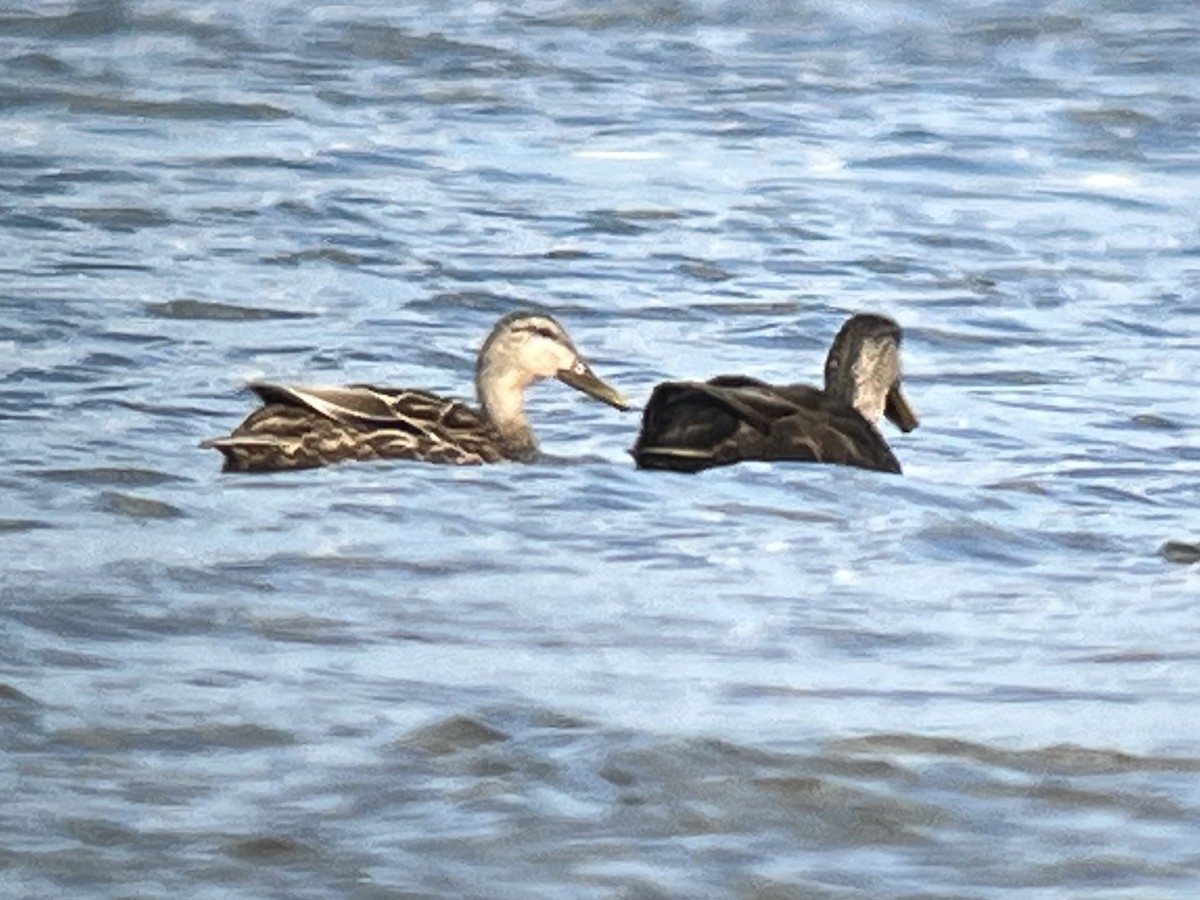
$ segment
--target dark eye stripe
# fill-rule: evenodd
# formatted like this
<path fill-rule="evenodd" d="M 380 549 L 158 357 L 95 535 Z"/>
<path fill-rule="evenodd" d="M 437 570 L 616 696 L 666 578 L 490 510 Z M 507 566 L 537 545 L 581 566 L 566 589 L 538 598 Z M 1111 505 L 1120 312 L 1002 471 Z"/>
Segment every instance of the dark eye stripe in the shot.
<path fill-rule="evenodd" d="M 529 323 L 521 326 L 517 331 L 536 334 L 552 340 L 559 340 L 559 335 L 555 330 L 548 326 L 534 323 Z"/>

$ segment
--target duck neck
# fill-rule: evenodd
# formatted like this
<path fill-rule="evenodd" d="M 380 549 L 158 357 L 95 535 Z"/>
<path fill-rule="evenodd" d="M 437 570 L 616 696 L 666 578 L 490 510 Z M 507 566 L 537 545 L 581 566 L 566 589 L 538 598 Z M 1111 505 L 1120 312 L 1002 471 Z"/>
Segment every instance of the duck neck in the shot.
<path fill-rule="evenodd" d="M 874 423 L 878 421 L 883 411 L 887 387 L 880 382 L 880 372 L 884 365 L 879 357 L 883 351 L 879 348 L 868 346 L 848 347 L 835 345 L 828 358 L 825 372 L 826 380 L 825 388 L 827 395 L 846 405 L 854 407 L 868 422 Z"/>
<path fill-rule="evenodd" d="M 517 372 L 498 370 L 483 363 L 476 374 L 476 389 L 483 414 L 497 431 L 508 449 L 518 458 L 529 458 L 537 453 L 537 444 L 525 414 L 524 405 L 524 392 L 528 384 Z"/>

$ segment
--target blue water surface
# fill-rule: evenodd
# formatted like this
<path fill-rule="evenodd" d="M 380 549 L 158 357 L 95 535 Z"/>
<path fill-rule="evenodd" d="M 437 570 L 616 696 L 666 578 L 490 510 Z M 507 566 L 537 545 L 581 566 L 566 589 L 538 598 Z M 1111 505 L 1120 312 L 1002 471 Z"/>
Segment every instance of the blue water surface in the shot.
<path fill-rule="evenodd" d="M 373 898 L 1193 898 L 1200 889 L 1200 635 L 1195 612 L 1200 263 L 1200 27 L 1192 3 L 731 3 L 708 0 L 332 4 L 134 1 L 11 5 L 0 11 L 0 767 L 0 879 L 6 897 Z M 254 405 L 246 380 L 417 385 L 470 400 L 475 352 L 496 318 L 519 307 L 552 311 L 599 373 L 641 404 L 661 380 L 737 372 L 773 380 L 818 380 L 831 335 L 854 310 L 890 314 L 905 327 L 906 386 L 922 427 L 888 436 L 906 474 L 760 462 L 691 476 L 637 471 L 628 455 L 639 421 L 551 383 L 531 389 L 528 409 L 545 455 L 537 464 L 460 468 L 391 461 L 267 476 L 226 475 L 200 440 L 229 431 Z"/>

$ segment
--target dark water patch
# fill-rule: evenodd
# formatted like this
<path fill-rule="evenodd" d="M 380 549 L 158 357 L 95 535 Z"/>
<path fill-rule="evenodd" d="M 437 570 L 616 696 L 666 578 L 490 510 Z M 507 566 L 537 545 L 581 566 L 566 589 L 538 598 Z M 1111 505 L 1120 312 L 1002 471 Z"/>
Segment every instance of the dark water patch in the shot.
<path fill-rule="evenodd" d="M 53 157 L 48 157 L 42 153 L 34 154 L 17 153 L 0 151 L 0 172 L 23 171 L 42 171 L 48 166 L 56 163 Z"/>
<path fill-rule="evenodd" d="M 102 491 L 97 500 L 97 507 L 102 511 L 136 519 L 154 519 L 158 520 L 183 518 L 187 515 L 179 508 L 171 504 L 151 498 L 113 491 Z"/>
<path fill-rule="evenodd" d="M 332 502 L 328 507 L 330 513 L 360 521 L 374 520 L 399 524 L 413 521 L 414 517 L 411 510 L 386 504 L 376 504 L 347 501 Z"/>
<path fill-rule="evenodd" d="M 187 481 L 182 477 L 155 470 L 128 468 L 95 467 L 95 468 L 61 469 L 46 469 L 36 473 L 38 477 L 54 482 L 81 485 L 116 485 L 134 487 L 150 487 L 169 483 Z"/>
<path fill-rule="evenodd" d="M 515 77 L 527 76 L 553 70 L 534 62 L 530 57 L 489 45 L 452 39 L 443 35 L 412 31 L 380 21 L 372 24 L 349 22 L 342 24 L 328 36 L 319 38 L 320 54 L 327 60 L 331 54 L 348 56 L 352 58 L 384 61 L 419 69 L 424 77 L 461 78 L 510 76 Z"/>
<path fill-rule="evenodd" d="M 46 738 L 42 717 L 47 707 L 9 685 L 0 684 L 0 754 L 36 754 L 45 750 Z M 6 653 L 6 661 L 10 665 L 25 661 Z"/>
<path fill-rule="evenodd" d="M 144 308 L 151 316 L 174 319 L 210 321 L 249 321 L 288 320 L 314 318 L 314 314 L 300 311 L 257 307 L 251 307 L 185 298 L 161 303 L 144 304 Z"/>
<path fill-rule="evenodd" d="M 979 796 L 1005 797 L 1032 800 L 1063 808 L 1073 813 L 1083 810 L 1109 811 L 1142 819 L 1170 821 L 1186 820 L 1191 814 L 1190 810 L 1166 797 L 1155 795 L 1146 795 L 1111 789 L 1091 789 L 1055 778 L 1029 783 L 1022 782 L 1013 784 L 995 780 L 972 792 Z"/>
<path fill-rule="evenodd" d="M 681 220 L 690 216 L 695 216 L 694 212 L 663 208 L 636 207 L 596 211 L 597 214 L 614 216 L 631 221 L 660 222 L 669 222 Z"/>
<path fill-rule="evenodd" d="M 1108 503 L 1133 503 L 1143 506 L 1160 506 L 1160 501 L 1134 491 L 1103 485 L 1092 484 L 1081 487 L 1081 493 Z M 1097 468 L 1085 473 L 1078 469 L 1068 470 L 1061 474 L 1073 479 L 1082 478 L 1116 478 L 1122 480 L 1138 481 L 1145 477 L 1145 470 L 1121 470 L 1115 467 L 1110 469 Z"/>
<path fill-rule="evenodd" d="M 286 253 L 278 254 L 260 259 L 264 264 L 291 267 L 297 267 L 314 262 L 323 262 L 341 266 L 357 268 L 371 261 L 366 257 L 342 248 L 334 247 L 321 247 Z M 387 260 L 378 259 L 374 262 L 387 262 Z"/>
<path fill-rule="evenodd" d="M 1176 540 L 1168 540 L 1161 545 L 1158 552 L 1167 561 L 1184 565 L 1190 565 L 1200 561 L 1200 543 Z"/>
<path fill-rule="evenodd" d="M 1111 194 L 1105 194 L 1082 191 L 1042 189 L 1041 193 L 1048 197 L 1064 200 L 1077 201 L 1083 201 L 1089 204 L 1097 204 L 1118 211 L 1143 212 L 1165 214 L 1169 213 L 1169 208 L 1159 203 Z"/>
<path fill-rule="evenodd" d="M 942 250 L 955 250 L 968 251 L 992 258 L 1014 255 L 1015 251 L 1012 245 L 995 241 L 958 234 L 944 233 L 925 233 L 895 232 L 892 236 L 926 247 Z"/>
<path fill-rule="evenodd" d="M 726 281 L 736 277 L 719 264 L 709 261 L 692 259 L 681 262 L 677 270 L 690 277 L 703 282 L 714 283 Z"/>
<path fill-rule="evenodd" d="M 580 233 L 600 234 L 627 237 L 642 235 L 648 231 L 646 227 L 635 223 L 615 213 L 604 211 L 597 211 L 588 214 L 586 218 L 586 225 L 579 229 Z"/>
<path fill-rule="evenodd" d="M 918 845 L 931 841 L 924 831 L 944 821 L 945 813 L 934 806 L 904 800 L 814 776 L 770 776 L 753 780 L 754 787 L 762 789 L 768 802 L 772 801 L 788 812 L 818 823 L 824 842 L 858 847 L 864 844 L 902 845 L 907 844 Z"/>
<path fill-rule="evenodd" d="M 985 490 L 1009 491 L 1039 496 L 1049 496 L 1051 492 L 1045 485 L 1037 481 L 1026 479 L 1012 479 L 993 483 L 984 486 Z"/>
<path fill-rule="evenodd" d="M 1168 662 L 1179 662 L 1194 663 L 1200 659 L 1200 651 L 1194 652 L 1166 652 L 1151 650 L 1128 649 L 1105 653 L 1086 655 L 1078 657 L 1079 662 L 1109 665 L 1157 665 Z"/>
<path fill-rule="evenodd" d="M 277 202 L 270 207 L 270 212 L 295 222 L 321 223 L 328 220 L 328 212 L 323 206 L 319 207 L 315 203 L 288 199 Z"/>
<path fill-rule="evenodd" d="M 53 523 L 34 519 L 8 518 L 0 518 L 0 535 L 7 533 L 16 533 L 32 531 L 42 529 L 48 529 L 56 527 Z"/>
<path fill-rule="evenodd" d="M 703 508 L 735 519 L 761 517 L 810 524 L 818 523 L 840 525 L 845 521 L 842 515 L 801 508 L 786 508 L 752 504 L 741 501 L 729 501 L 704 506 Z"/>
<path fill-rule="evenodd" d="M 109 371 L 115 369 L 125 372 L 135 370 L 139 364 L 130 357 L 105 351 L 96 351 L 90 353 L 79 362 L 79 367 L 99 372 Z M 103 390 L 111 390 L 113 386 L 105 386 Z"/>
<path fill-rule="evenodd" d="M 550 260 L 571 261 L 596 259 L 601 258 L 600 254 L 590 251 L 574 248 L 561 248 L 548 251 L 544 254 L 545 258 Z"/>
<path fill-rule="evenodd" d="M 569 31 L 581 29 L 585 32 L 611 30 L 638 32 L 644 29 L 664 30 L 669 33 L 690 28 L 703 22 L 703 16 L 696 6 L 676 0 L 649 0 L 643 3 L 618 3 L 602 8 L 595 8 L 585 5 L 568 5 L 555 8 L 553 15 L 534 15 L 514 12 L 509 15 L 518 18 L 532 27 L 556 30 L 565 29 Z"/>
<path fill-rule="evenodd" d="M 125 3 L 85 3 L 67 12 L 46 11 L 33 14 L 23 11 L 6 11 L 0 15 L 0 30 L 7 35 L 44 38 L 93 38 L 114 33 L 131 26 L 130 11 Z"/>
<path fill-rule="evenodd" d="M 688 214 L 681 211 L 665 209 L 600 209 L 592 210 L 584 214 L 584 224 L 576 233 L 632 237 L 648 233 L 654 224 L 676 221 L 685 218 Z"/>
<path fill-rule="evenodd" d="M 96 226 L 108 231 L 127 233 L 146 228 L 164 227 L 173 224 L 175 220 L 167 213 L 162 211 L 136 207 L 104 207 L 82 208 L 46 209 L 47 213 L 72 218 L 83 224 Z"/>
<path fill-rule="evenodd" d="M 98 644 L 112 645 L 145 640 L 147 636 L 176 638 L 212 635 L 228 631 L 244 632 L 245 623 L 241 608 L 230 608 L 225 597 L 206 605 L 196 604 L 166 606 L 159 601 L 163 588 L 162 569 L 154 560 L 152 548 L 147 558 L 108 565 L 88 576 L 95 589 L 69 592 L 47 591 L 38 583 L 11 592 L 8 614 L 13 620 L 33 629 L 72 641 L 75 652 L 84 653 L 95 649 Z M 101 668 L 107 665 L 105 658 L 97 658 Z M 86 659 L 84 668 L 92 664 Z"/>
<path fill-rule="evenodd" d="M 49 669 L 61 668 L 70 671 L 74 670 L 89 671 L 104 671 L 118 669 L 123 663 L 113 657 L 73 650 L 47 648 L 39 651 L 38 656 L 39 664 Z"/>
<path fill-rule="evenodd" d="M 956 371 L 939 371 L 936 376 L 905 375 L 905 382 L 919 383 L 923 379 L 931 383 L 961 386 L 985 386 L 1030 387 L 1069 383 L 1074 378 L 1065 374 L 1056 374 L 1040 370 L 1012 370 Z M 1023 401 L 1013 401 L 1010 405 L 1028 409 L 1027 402 Z"/>
<path fill-rule="evenodd" d="M 794 317 L 808 308 L 798 300 L 772 300 L 728 298 L 717 301 L 692 302 L 688 308 L 696 312 L 708 313 L 712 319 L 721 319 L 743 315 L 754 317 Z M 755 341 L 757 346 L 765 346 L 775 342 L 793 348 L 803 339 L 792 333 L 781 331 L 776 321 L 760 326 L 765 333 Z M 731 332 L 741 339 L 751 338 L 752 334 L 743 328 L 737 328 L 731 320 Z M 821 341 L 812 340 L 808 342 L 813 347 L 821 346 Z"/>
<path fill-rule="evenodd" d="M 979 177 L 999 174 L 995 160 L 979 161 L 959 156 L 931 153 L 895 153 L 853 161 L 848 168 L 854 169 L 916 171 L 930 171 Z"/>
<path fill-rule="evenodd" d="M 986 691 L 988 702 L 1024 704 L 1036 704 L 1046 702 L 1061 702 L 1074 701 L 1102 705 L 1116 704 L 1123 705 L 1133 705 L 1141 702 L 1141 698 L 1132 693 L 1125 693 L 1056 689 L 1025 685 L 995 685 Z"/>
<path fill-rule="evenodd" d="M 1103 330 L 1124 335 L 1136 335 L 1157 338 L 1173 338 L 1177 335 L 1174 330 L 1155 325 L 1145 320 L 1129 320 L 1111 318 L 1100 321 L 1094 324 Z"/>
<path fill-rule="evenodd" d="M 319 646 L 336 646 L 359 645 L 366 643 L 366 639 L 352 632 L 347 623 L 333 619 L 315 616 L 254 616 L 251 625 L 254 633 L 268 640 Z"/>
<path fill-rule="evenodd" d="M 1090 22 L 1084 18 L 1048 13 L 1026 15 L 1006 15 L 983 18 L 974 22 L 967 18 L 963 19 L 962 36 L 969 41 L 1002 46 L 1017 43 L 1035 44 L 1057 36 L 1070 35 L 1089 30 Z"/>
<path fill-rule="evenodd" d="M 18 76 L 32 76 L 36 79 L 47 78 L 59 78 L 69 76 L 75 73 L 74 69 L 59 57 L 46 52 L 17 53 L 7 60 L 0 63 L 6 71 Z M 5 17 L 0 13 L 0 24 L 5 23 Z"/>
<path fill-rule="evenodd" d="M 251 683 L 261 683 L 265 680 L 259 674 L 240 671 L 218 670 L 205 670 L 189 675 L 185 680 L 187 684 L 205 688 L 228 689 L 235 688 Z"/>
<path fill-rule="evenodd" d="M 98 260 L 91 261 L 85 260 L 57 262 L 51 267 L 54 273 L 67 275 L 76 274 L 93 274 L 109 272 L 150 272 L 154 270 L 152 265 L 124 262 L 109 262 Z"/>
<path fill-rule="evenodd" d="M 392 573 L 419 576 L 444 576 L 469 573 L 485 574 L 489 573 L 500 574 L 524 571 L 524 567 L 511 562 L 494 559 L 477 558 L 410 560 L 379 556 L 375 557 L 344 555 L 298 556 L 290 554 L 279 554 L 262 559 L 227 564 L 224 568 L 236 573 L 252 573 L 265 575 L 286 573 L 290 576 L 306 572 L 328 573 L 345 575 L 377 573 Z"/>
<path fill-rule="evenodd" d="M 229 347 L 227 354 L 229 359 L 258 365 L 264 357 L 269 359 L 278 357 L 290 361 L 296 357 L 310 357 L 326 363 L 326 359 L 319 358 L 319 348 L 313 344 L 271 343 L 238 344 Z M 338 359 L 334 356 L 323 368 L 338 369 Z M 273 336 L 278 338 L 279 334 Z"/>
<path fill-rule="evenodd" d="M 1124 106 L 1111 105 L 1100 107 L 1066 109 L 1063 114 L 1070 121 L 1083 126 L 1103 128 L 1108 133 L 1118 130 L 1124 130 L 1154 125 L 1159 121 L 1156 117 L 1144 111 Z"/>
<path fill-rule="evenodd" d="M 415 730 L 397 741 L 395 747 L 434 757 L 451 755 L 460 752 L 474 750 L 484 746 L 510 740 L 509 734 L 478 719 L 468 716 L 456 715 Z"/>
<path fill-rule="evenodd" d="M 138 100 L 102 95 L 91 95 L 63 92 L 54 97 L 55 102 L 63 104 L 72 115 L 101 115 L 142 120 L 217 122 L 268 122 L 285 120 L 292 117 L 292 113 L 277 106 L 265 103 L 238 103 L 199 99 L 182 99 L 171 101 Z"/>
<path fill-rule="evenodd" d="M 434 174 L 440 171 L 441 157 L 432 148 L 412 147 L 372 147 L 368 150 L 352 148 L 337 148 L 329 150 L 320 160 L 332 160 L 342 169 L 358 171 L 378 168 L 393 173 L 397 170 Z M 358 196 L 341 198 L 346 202 L 372 206 L 385 210 L 392 208 L 396 198 L 373 192 L 364 192 Z M 406 215 L 419 219 L 432 218 L 432 212 L 407 204 L 405 208 Z"/>
<path fill-rule="evenodd" d="M 315 860 L 321 855 L 312 847 L 291 837 L 274 835 L 261 835 L 234 840 L 226 846 L 225 852 L 238 859 L 260 865 L 278 865 Z"/>
<path fill-rule="evenodd" d="M 919 341 L 933 348 L 962 351 L 964 347 L 991 346 L 999 348 L 1017 347 L 1062 349 L 1068 347 L 1077 346 L 1078 342 L 1064 340 L 1058 336 L 1051 336 L 1018 326 L 1010 330 L 1004 323 L 985 320 L 981 327 L 989 329 L 984 332 L 974 332 L 917 326 L 910 326 L 905 329 L 905 340 Z"/>
<path fill-rule="evenodd" d="M 1081 887 L 1090 886 L 1094 889 L 1108 891 L 1123 885 L 1136 890 L 1142 888 L 1150 881 L 1162 882 L 1179 879 L 1195 880 L 1195 870 L 1185 866 L 1174 866 L 1159 864 L 1129 856 L 1109 855 L 1098 854 L 1077 856 L 1062 862 L 1032 867 L 1028 877 L 1028 884 L 1049 888 L 1069 884 Z"/>
<path fill-rule="evenodd" d="M 74 368 L 59 367 L 52 369 L 41 369 L 21 368 L 9 373 L 4 380 L 22 381 L 32 381 L 55 385 L 63 385 L 92 384 L 95 378 L 92 374 L 74 370 Z"/>
<path fill-rule="evenodd" d="M 407 304 L 408 308 L 420 311 L 427 310 L 439 313 L 444 316 L 454 315 L 454 311 L 461 310 L 476 312 L 484 312 L 496 317 L 522 308 L 536 312 L 550 312 L 549 308 L 537 302 L 507 294 L 502 294 L 484 290 L 463 290 L 461 291 L 443 291 L 424 298 L 415 298 Z"/>
<path fill-rule="evenodd" d="M 54 733 L 55 738 L 63 744 L 82 750 L 98 752 L 146 752 L 187 754 L 225 752 L 239 752 L 292 746 L 297 742 L 294 734 L 279 729 L 253 724 L 209 724 L 198 726 L 123 729 L 108 727 L 65 728 Z"/>
<path fill-rule="evenodd" d="M 1159 431 L 1180 431 L 1186 428 L 1183 424 L 1153 413 L 1140 413 L 1129 418 L 1128 423 L 1138 428 Z M 1116 425 L 1112 426 L 1103 425 L 1100 427 L 1121 427 Z"/>
<path fill-rule="evenodd" d="M 94 337 L 105 342 L 133 345 L 143 347 L 172 348 L 176 346 L 175 341 L 160 334 L 117 330 L 102 327 L 95 330 L 89 328 L 90 336 Z"/>
<path fill-rule="evenodd" d="M 69 168 L 40 174 L 33 180 L 33 184 L 48 188 L 76 189 L 80 186 L 93 185 L 120 185 L 139 184 L 143 181 L 133 173 L 114 168 Z"/>
<path fill-rule="evenodd" d="M 812 760 L 801 755 L 763 755 L 739 746 L 710 741 L 662 742 L 613 751 L 604 758 L 598 773 L 615 788 L 615 798 L 603 824 L 644 840 L 669 837 L 673 840 L 699 835 L 774 833 L 797 848 L 885 846 L 910 847 L 928 843 L 927 830 L 947 819 L 944 810 L 870 785 L 865 779 L 853 783 L 823 774 L 829 759 Z"/>
<path fill-rule="evenodd" d="M 902 632 L 888 632 L 860 627 L 850 628 L 804 626 L 800 631 L 804 634 L 818 638 L 841 655 L 869 659 L 877 658 L 890 651 L 921 647 L 932 648 L 949 645 L 949 641 L 942 637 L 916 631 Z"/>
<path fill-rule="evenodd" d="M 5 683 L 0 683 L 0 714 L 7 715 L 16 710 L 30 710 L 41 707 L 39 703 L 27 694 L 17 688 Z"/>
<path fill-rule="evenodd" d="M 25 213 L 7 213 L 0 213 L 0 222 L 8 229 L 19 231 L 25 230 L 30 231 L 55 232 L 80 231 L 80 228 L 53 218 Z"/>
<path fill-rule="evenodd" d="M 126 846 L 141 843 L 143 839 L 142 833 L 123 824 L 104 819 L 73 817 L 67 817 L 58 822 L 63 834 L 76 840 L 85 846 L 109 848 Z"/>
<path fill-rule="evenodd" d="M 931 273 L 932 269 L 910 257 L 873 255 L 858 259 L 846 261 L 845 265 L 859 268 L 865 271 L 883 275 L 901 275 L 913 273 Z M 972 298 L 972 304 L 978 301 Z"/>
<path fill-rule="evenodd" d="M 929 691 L 896 689 L 884 687 L 878 688 L 800 688 L 777 685 L 738 685 L 728 693 L 730 697 L 745 700 L 769 698 L 789 698 L 795 700 L 815 700 L 848 703 L 865 700 L 876 701 L 917 707 L 934 703 L 960 702 L 964 699 L 963 692 L 948 690 Z M 860 659 L 876 658 L 877 654 L 858 654 Z"/>
<path fill-rule="evenodd" d="M 500 185 L 521 185 L 527 188 L 532 184 L 553 185 L 564 185 L 570 183 L 558 176 L 544 173 L 523 170 L 517 171 L 492 167 L 478 167 L 472 174 L 482 182 Z M 492 209 L 487 211 L 473 210 L 473 212 L 489 214 L 493 217 L 510 218 L 521 220 L 536 220 L 541 217 L 528 214 L 515 215 L 509 210 L 498 210 Z"/>
<path fill-rule="evenodd" d="M 188 160 L 180 165 L 190 169 L 196 167 L 239 170 L 280 170 L 333 173 L 337 168 L 331 159 L 320 157 L 307 157 L 265 156 L 240 154 L 235 155 Z M 207 211 L 224 212 L 220 208 Z"/>
<path fill-rule="evenodd" d="M 969 519 L 954 521 L 944 521 L 922 528 L 911 537 L 925 545 L 935 557 L 950 561 L 968 558 L 1000 563 L 1006 565 L 1029 566 L 1034 565 L 1038 558 L 1039 540 L 987 523 Z"/>
<path fill-rule="evenodd" d="M 1010 750 L 958 739 L 899 733 L 888 733 L 833 740 L 824 745 L 832 752 L 855 754 L 880 752 L 907 755 L 956 758 L 1035 774 L 1070 776 L 1157 772 L 1190 773 L 1200 771 L 1200 758 L 1183 756 L 1171 757 L 1132 754 L 1117 750 L 1090 748 L 1067 744 L 1054 745 L 1030 750 Z"/>

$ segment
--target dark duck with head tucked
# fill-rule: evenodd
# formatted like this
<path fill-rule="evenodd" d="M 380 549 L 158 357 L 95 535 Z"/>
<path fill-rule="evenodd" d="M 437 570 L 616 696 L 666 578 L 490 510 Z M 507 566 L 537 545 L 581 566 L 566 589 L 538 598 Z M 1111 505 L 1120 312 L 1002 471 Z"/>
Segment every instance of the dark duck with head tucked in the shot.
<path fill-rule="evenodd" d="M 480 409 L 423 390 L 365 385 L 309 387 L 262 383 L 249 384 L 264 403 L 228 436 L 203 442 L 225 455 L 225 471 L 269 471 L 315 467 L 346 460 L 408 459 L 439 463 L 476 464 L 508 460 L 529 461 L 537 457 L 538 447 L 524 411 L 524 390 L 540 379 L 553 377 L 613 407 L 628 409 L 625 398 L 595 374 L 577 351 L 563 327 L 548 314 L 513 313 L 498 321 L 479 353 L 475 378 Z"/>
<path fill-rule="evenodd" d="M 641 432 L 631 452 L 639 467 L 691 472 L 748 460 L 787 460 L 831 463 L 899 473 L 901 466 L 875 425 L 882 414 L 907 433 L 918 426 L 918 420 L 901 389 L 900 359 L 901 329 L 894 321 L 881 315 L 857 314 L 846 321 L 835 338 L 825 364 L 825 389 L 800 384 L 775 385 L 744 376 L 720 376 L 705 382 L 665 382 L 656 387 L 644 411 Z"/>

